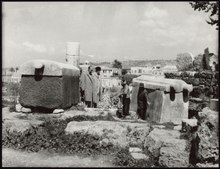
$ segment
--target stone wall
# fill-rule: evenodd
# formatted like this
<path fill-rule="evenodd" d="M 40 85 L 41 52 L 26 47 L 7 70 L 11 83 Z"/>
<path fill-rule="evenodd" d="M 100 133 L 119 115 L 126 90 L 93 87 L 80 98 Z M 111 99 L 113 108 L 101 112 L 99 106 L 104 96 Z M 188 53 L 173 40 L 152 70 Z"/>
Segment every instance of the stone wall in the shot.
<path fill-rule="evenodd" d="M 165 73 L 165 78 L 177 79 L 181 79 L 187 83 L 193 85 L 193 90 L 190 94 L 191 97 L 199 98 L 207 100 L 205 99 L 208 98 L 218 98 L 218 74 L 217 72 L 207 71 L 202 71 L 198 72 L 187 72 L 169 73 Z"/>

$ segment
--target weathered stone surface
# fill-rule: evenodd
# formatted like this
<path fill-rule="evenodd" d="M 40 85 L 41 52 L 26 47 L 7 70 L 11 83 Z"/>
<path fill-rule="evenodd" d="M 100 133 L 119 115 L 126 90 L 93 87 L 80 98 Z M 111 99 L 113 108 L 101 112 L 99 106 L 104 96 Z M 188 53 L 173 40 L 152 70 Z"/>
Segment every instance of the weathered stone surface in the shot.
<path fill-rule="evenodd" d="M 26 117 L 26 114 L 18 112 L 10 112 L 8 107 L 6 107 L 2 109 L 2 120 L 4 121 L 5 120 L 9 120 L 22 118 Z"/>
<path fill-rule="evenodd" d="M 175 150 L 177 149 L 173 147 L 162 147 L 160 150 L 159 165 L 162 167 L 188 167 L 189 165 L 189 153 L 186 151 Z"/>
<path fill-rule="evenodd" d="M 136 160 L 149 160 L 149 157 L 142 153 L 138 153 L 135 152 L 131 153 L 131 156 Z"/>
<path fill-rule="evenodd" d="M 53 112 L 53 114 L 57 114 L 62 113 L 65 111 L 62 109 L 55 109 Z"/>
<path fill-rule="evenodd" d="M 129 150 L 130 153 L 134 153 L 135 151 L 135 153 L 142 152 L 142 151 L 143 150 L 138 147 L 130 147 Z"/>
<path fill-rule="evenodd" d="M 188 144 L 187 140 L 179 139 L 175 139 L 171 138 L 169 139 L 165 139 L 160 150 L 160 154 L 159 161 L 160 166 L 165 167 L 187 167 L 189 164 L 189 150 L 187 149 L 188 145 Z"/>
<path fill-rule="evenodd" d="M 16 132 L 20 132 L 22 133 L 29 129 L 33 126 L 34 127 L 36 127 L 43 124 L 45 122 L 35 119 L 28 119 L 28 115 L 23 113 L 14 112 L 10 112 L 8 107 L 2 109 L 2 118 L 3 122 L 2 127 L 3 132 L 7 131 L 11 132 L 15 131 Z"/>
<path fill-rule="evenodd" d="M 194 127 L 198 125 L 198 120 L 196 119 L 184 119 L 183 118 L 182 123 L 184 123 L 184 125 L 187 125 L 191 127 Z"/>
<path fill-rule="evenodd" d="M 48 109 L 65 108 L 71 107 L 73 104 L 77 104 L 79 100 L 79 88 L 78 83 L 79 81 L 79 77 L 43 77 L 39 80 L 35 80 L 35 76 L 25 76 L 24 78 L 23 76 L 21 80 L 20 95 L 19 101 L 23 107 L 40 107 Z"/>
<path fill-rule="evenodd" d="M 219 111 L 219 100 L 217 99 L 211 99 L 210 102 L 210 109 L 214 111 Z"/>
<path fill-rule="evenodd" d="M 129 131 L 127 134 L 127 139 L 129 143 L 130 146 L 143 146 L 144 144 L 144 142 L 146 138 L 149 133 L 150 128 L 146 125 L 145 126 L 143 122 L 142 124 L 144 125 L 134 126 L 130 126 L 128 127 Z"/>
<path fill-rule="evenodd" d="M 22 133 L 30 129 L 32 126 L 35 127 L 42 125 L 45 122 L 41 121 L 33 120 L 32 121 L 26 120 L 17 119 L 14 119 L 10 120 L 5 120 L 3 124 L 3 133 L 6 130 L 10 132 L 18 132 Z"/>
<path fill-rule="evenodd" d="M 109 140 L 104 140 L 105 143 L 109 144 L 109 142 L 115 146 L 125 147 L 129 145 L 129 143 L 132 140 L 128 137 L 132 137 L 130 133 L 133 130 L 137 131 L 138 136 L 142 134 L 138 133 L 138 129 L 142 128 L 141 129 L 140 131 L 144 131 L 149 132 L 149 128 L 147 124 L 145 123 L 131 123 L 127 122 L 121 123 L 122 122 L 104 121 L 85 121 L 79 122 L 73 121 L 69 123 L 68 124 L 65 130 L 66 134 L 74 134 L 75 132 L 86 133 L 93 135 L 96 135 L 102 139 L 100 140 L 107 139 Z"/>
<path fill-rule="evenodd" d="M 22 107 L 21 110 L 23 113 L 30 113 L 31 111 L 31 109 L 29 108 Z"/>
<path fill-rule="evenodd" d="M 178 139 L 180 136 L 180 132 L 176 130 L 173 130 L 159 129 L 156 128 L 152 130 L 145 140 L 144 147 L 148 149 L 151 154 L 155 157 L 158 157 L 159 155 L 159 151 L 162 145 L 166 140 L 171 139 Z"/>
<path fill-rule="evenodd" d="M 197 134 L 200 140 L 198 150 L 198 156 L 199 160 L 203 161 L 210 160 L 214 162 L 218 161 L 219 157 L 219 136 L 218 134 L 219 130 L 218 125 L 219 121 L 218 123 L 219 116 L 218 118 L 218 112 L 214 111 L 213 111 L 209 108 L 207 107 L 203 109 L 202 112 L 199 112 L 199 116 L 200 120 L 199 119 L 200 124 L 198 128 Z"/>
<path fill-rule="evenodd" d="M 152 125 L 153 128 L 164 129 L 166 127 L 163 125 Z"/>
<path fill-rule="evenodd" d="M 78 68 L 74 66 L 69 64 L 65 64 L 53 61 L 47 60 L 32 60 L 23 64 L 20 69 L 22 76 L 21 80 L 21 84 L 19 92 L 20 98 L 19 102 L 20 102 L 22 106 L 32 108 L 32 107 L 42 109 L 42 108 L 47 109 L 51 109 L 68 108 L 78 103 L 79 101 L 79 75 L 80 73 Z"/>
<path fill-rule="evenodd" d="M 180 131 L 182 128 L 182 126 L 180 125 L 176 126 L 175 125 L 173 129 L 176 130 Z"/>
<path fill-rule="evenodd" d="M 206 164 L 202 163 L 197 163 L 196 165 L 197 167 L 208 168 L 219 168 L 219 164 L 205 163 Z"/>
<path fill-rule="evenodd" d="M 22 106 L 20 104 L 16 104 L 16 112 L 21 112 Z"/>

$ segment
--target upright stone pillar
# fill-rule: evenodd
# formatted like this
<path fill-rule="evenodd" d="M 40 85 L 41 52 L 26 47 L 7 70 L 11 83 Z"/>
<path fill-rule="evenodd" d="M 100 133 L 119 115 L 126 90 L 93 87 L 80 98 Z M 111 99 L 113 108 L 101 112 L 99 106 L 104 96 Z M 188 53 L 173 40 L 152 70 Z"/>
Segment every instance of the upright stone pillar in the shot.
<path fill-rule="evenodd" d="M 77 67 L 79 67 L 80 50 L 80 43 L 78 42 L 67 42 L 66 45 L 66 61 L 67 63 Z"/>

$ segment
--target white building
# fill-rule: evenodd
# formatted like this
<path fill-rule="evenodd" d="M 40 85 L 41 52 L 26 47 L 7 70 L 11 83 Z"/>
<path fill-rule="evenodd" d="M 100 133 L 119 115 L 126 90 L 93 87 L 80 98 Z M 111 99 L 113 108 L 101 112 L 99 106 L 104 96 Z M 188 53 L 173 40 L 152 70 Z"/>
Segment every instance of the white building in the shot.
<path fill-rule="evenodd" d="M 177 65 L 167 65 L 163 67 L 162 70 L 164 73 L 169 73 L 178 72 L 178 70 L 176 66 Z"/>
<path fill-rule="evenodd" d="M 107 88 L 111 88 L 116 86 L 120 86 L 121 84 L 121 80 L 117 77 L 103 77 L 101 78 L 102 82 L 102 87 L 106 89 Z"/>
<path fill-rule="evenodd" d="M 131 74 L 140 75 L 147 74 L 151 74 L 153 69 L 151 68 L 153 67 L 131 67 Z"/>
<path fill-rule="evenodd" d="M 103 66 L 101 66 L 101 76 L 104 77 L 109 77 L 121 75 L 121 70 L 116 68 L 111 68 Z"/>

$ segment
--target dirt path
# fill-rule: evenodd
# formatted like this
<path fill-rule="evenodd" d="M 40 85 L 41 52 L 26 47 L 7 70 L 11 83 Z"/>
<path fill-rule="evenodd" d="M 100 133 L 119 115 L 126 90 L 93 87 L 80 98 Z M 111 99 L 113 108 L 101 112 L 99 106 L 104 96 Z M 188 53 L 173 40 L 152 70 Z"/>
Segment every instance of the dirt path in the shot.
<path fill-rule="evenodd" d="M 114 167 L 114 166 L 111 161 L 111 157 L 105 156 L 103 156 L 95 158 L 84 158 L 73 155 L 74 156 L 66 155 L 54 154 L 42 152 L 34 153 L 35 152 L 28 153 L 30 152 L 24 152 L 6 148 L 2 148 L 2 166 L 5 167 Z"/>

